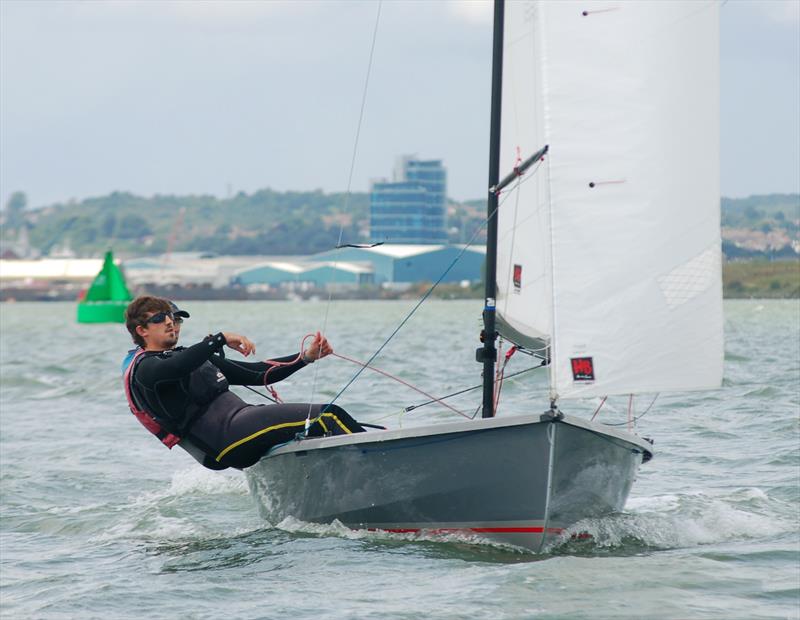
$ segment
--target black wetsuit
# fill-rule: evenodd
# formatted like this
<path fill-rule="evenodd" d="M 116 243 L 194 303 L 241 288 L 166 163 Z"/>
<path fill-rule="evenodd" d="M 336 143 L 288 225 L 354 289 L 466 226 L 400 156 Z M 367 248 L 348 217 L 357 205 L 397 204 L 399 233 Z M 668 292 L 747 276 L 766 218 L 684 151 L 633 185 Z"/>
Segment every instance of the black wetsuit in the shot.
<path fill-rule="evenodd" d="M 309 436 L 363 432 L 363 428 L 339 406 L 305 403 L 252 406 L 228 390 L 228 385 L 264 385 L 265 372 L 269 383 L 280 381 L 308 364 L 300 360 L 288 366 L 277 366 L 268 362 L 249 363 L 227 360 L 220 354 L 226 340 L 220 332 L 190 347 L 160 352 L 145 352 L 132 370 L 131 386 L 137 401 L 169 431 L 183 438 L 180 444 L 207 467 L 214 469 L 230 467 L 243 468 L 255 464 L 271 447 L 290 440 L 303 430 L 308 414 L 315 421 L 309 429 Z M 294 355 L 273 360 L 279 362 L 288 362 L 300 356 Z"/>

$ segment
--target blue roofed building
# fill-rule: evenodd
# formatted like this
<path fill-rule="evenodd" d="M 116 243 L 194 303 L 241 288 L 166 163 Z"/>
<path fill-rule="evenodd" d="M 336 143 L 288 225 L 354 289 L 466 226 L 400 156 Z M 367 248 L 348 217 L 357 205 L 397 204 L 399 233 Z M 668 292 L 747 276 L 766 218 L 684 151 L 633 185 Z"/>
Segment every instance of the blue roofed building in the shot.
<path fill-rule="evenodd" d="M 312 258 L 316 261 L 334 261 L 346 263 L 367 263 L 371 264 L 375 284 L 393 283 L 436 282 L 450 267 L 442 281 L 449 283 L 466 281 L 473 282 L 481 280 L 485 254 L 485 246 L 470 246 L 465 249 L 463 245 L 386 244 L 369 248 L 344 248 L 318 254 Z M 454 265 L 453 260 L 460 256 Z"/>
<path fill-rule="evenodd" d="M 360 286 L 373 284 L 374 280 L 371 265 L 367 262 L 352 262 L 316 260 L 310 261 L 286 260 L 270 260 L 236 271 L 231 279 L 231 284 L 245 286 L 262 285 L 287 288 L 305 287 L 328 288 L 356 288 Z"/>

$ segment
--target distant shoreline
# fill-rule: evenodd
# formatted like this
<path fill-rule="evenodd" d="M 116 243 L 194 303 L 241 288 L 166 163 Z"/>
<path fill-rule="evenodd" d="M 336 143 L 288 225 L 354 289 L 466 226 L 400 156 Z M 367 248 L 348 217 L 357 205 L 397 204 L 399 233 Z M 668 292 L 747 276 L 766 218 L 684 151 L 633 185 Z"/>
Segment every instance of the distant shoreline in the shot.
<path fill-rule="evenodd" d="M 305 291 L 278 290 L 262 292 L 249 292 L 243 288 L 175 287 L 164 287 L 133 290 L 134 294 L 153 294 L 181 301 L 211 301 L 215 300 L 236 301 L 279 301 L 296 300 L 327 301 L 329 297 L 335 300 L 416 300 L 423 296 L 430 287 L 430 283 L 423 282 L 411 285 L 407 290 L 395 290 L 376 287 L 338 291 L 331 294 L 324 289 Z M 728 299 L 800 299 L 800 260 L 782 260 L 778 261 L 744 261 L 728 262 L 723 265 L 723 298 Z M 0 290 L 0 302 L 60 301 L 77 301 L 77 291 L 73 289 L 7 289 Z M 483 285 L 474 284 L 467 288 L 454 284 L 441 284 L 432 292 L 432 297 L 438 299 L 483 299 Z"/>
<path fill-rule="evenodd" d="M 778 261 L 736 261 L 723 263 L 723 297 L 727 299 L 745 299 L 749 298 L 768 299 L 795 299 L 800 298 L 800 260 L 782 260 Z"/>

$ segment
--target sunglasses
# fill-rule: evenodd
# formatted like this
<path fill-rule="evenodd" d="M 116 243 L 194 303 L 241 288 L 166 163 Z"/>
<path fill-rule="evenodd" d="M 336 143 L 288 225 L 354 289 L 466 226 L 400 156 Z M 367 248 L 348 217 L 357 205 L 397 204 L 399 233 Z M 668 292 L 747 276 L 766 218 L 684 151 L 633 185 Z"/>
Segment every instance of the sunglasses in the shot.
<path fill-rule="evenodd" d="M 164 322 L 168 318 L 175 322 L 175 318 L 172 312 L 163 312 L 163 311 L 153 315 L 145 320 L 141 325 L 147 325 L 151 323 L 156 324 L 160 324 Z"/>

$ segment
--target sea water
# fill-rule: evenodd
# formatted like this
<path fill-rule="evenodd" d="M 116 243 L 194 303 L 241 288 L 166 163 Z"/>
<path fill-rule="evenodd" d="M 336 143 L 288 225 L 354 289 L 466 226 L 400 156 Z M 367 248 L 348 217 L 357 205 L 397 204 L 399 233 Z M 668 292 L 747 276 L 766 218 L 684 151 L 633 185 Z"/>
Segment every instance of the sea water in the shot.
<path fill-rule="evenodd" d="M 166 450 L 127 412 L 120 381 L 120 362 L 131 342 L 122 325 L 77 325 L 74 304 L 3 304 L 0 309 L 0 612 L 4 618 L 705 618 L 800 618 L 800 307 L 797 301 L 726 301 L 725 383 L 710 392 L 641 396 L 634 404 L 638 432 L 655 440 L 656 457 L 642 467 L 624 513 L 581 523 L 572 530 L 590 532 L 591 539 L 561 539 L 542 556 L 456 536 L 412 536 L 350 531 L 338 524 L 266 523 L 260 517 L 242 472 L 204 470 L 181 450 Z M 259 359 L 296 352 L 305 333 L 324 329 L 338 353 L 364 361 L 382 344 L 412 307 L 413 302 L 322 302 L 317 303 L 261 302 L 190 302 L 181 341 L 188 344 L 218 330 L 241 332 L 257 343 Z M 479 383 L 479 366 L 473 361 L 480 328 L 480 301 L 429 301 L 375 359 L 374 365 L 438 397 Z M 404 414 L 404 407 L 428 401 L 428 397 L 367 370 L 336 400 L 359 419 L 397 427 L 460 418 L 455 412 L 433 404 Z M 359 369 L 340 359 L 327 358 L 275 386 L 286 401 L 331 400 Z M 499 414 L 546 409 L 546 370 L 534 370 L 505 381 Z M 608 401 L 597 415 L 600 421 L 626 424 L 628 400 Z M 476 389 L 448 402 L 465 415 L 473 415 L 481 397 Z M 591 416 L 600 401 L 564 403 L 565 412 Z M 519 353 L 508 362 L 507 376 L 536 364 Z M 261 396 L 243 390 L 244 399 L 260 403 Z"/>

